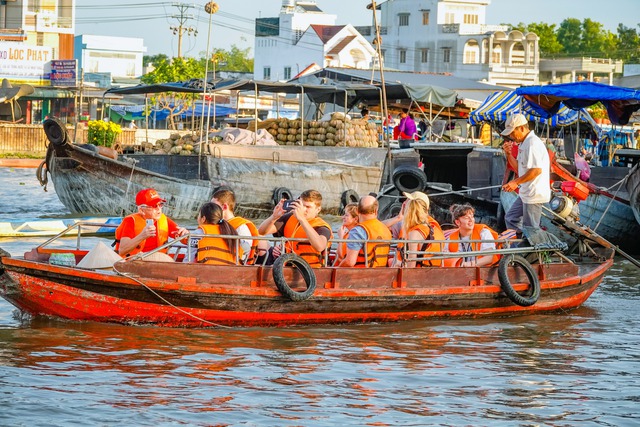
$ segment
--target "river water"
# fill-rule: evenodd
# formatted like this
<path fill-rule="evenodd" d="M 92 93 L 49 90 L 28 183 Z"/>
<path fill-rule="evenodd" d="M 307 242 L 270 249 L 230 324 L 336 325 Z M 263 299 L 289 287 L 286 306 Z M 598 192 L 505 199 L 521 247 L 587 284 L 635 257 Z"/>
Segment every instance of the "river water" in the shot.
<path fill-rule="evenodd" d="M 23 426 L 116 425 L 155 426 L 327 426 L 331 425 L 420 426 L 430 425 L 555 426 L 632 426 L 640 424 L 640 273 L 628 262 L 618 258 L 602 284 L 584 306 L 572 312 L 502 319 L 459 319 L 364 325 L 272 328 L 186 330 L 70 322 L 22 317 L 10 304 L 0 299 L 0 425 Z M 38 186 L 33 169 L 0 169 L 0 220 L 66 215 L 67 211 L 56 197 L 51 185 L 47 194 Z M 44 239 L 0 239 L 0 247 L 17 256 Z"/>

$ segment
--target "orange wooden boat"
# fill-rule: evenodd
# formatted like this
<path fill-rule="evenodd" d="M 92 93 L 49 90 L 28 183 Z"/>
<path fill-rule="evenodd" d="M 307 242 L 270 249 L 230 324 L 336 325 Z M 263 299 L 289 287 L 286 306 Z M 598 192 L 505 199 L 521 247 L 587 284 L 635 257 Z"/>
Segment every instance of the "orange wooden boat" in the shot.
<path fill-rule="evenodd" d="M 0 295 L 24 312 L 73 320 L 155 325 L 173 327 L 251 326 L 283 326 L 287 325 L 400 321 L 410 319 L 440 317 L 508 316 L 566 310 L 578 307 L 594 292 L 613 261 L 613 248 L 591 248 L 585 239 L 574 254 L 563 253 L 558 249 L 540 247 L 501 249 L 502 261 L 494 267 L 364 268 L 308 268 L 304 261 L 289 253 L 273 266 L 226 266 L 150 261 L 135 257 L 116 262 L 111 269 L 88 269 L 51 263 L 62 253 L 71 258 L 71 265 L 81 261 L 88 251 L 39 247 L 20 257 L 12 257 L 0 249 Z M 531 264 L 521 254 L 536 261 Z"/>

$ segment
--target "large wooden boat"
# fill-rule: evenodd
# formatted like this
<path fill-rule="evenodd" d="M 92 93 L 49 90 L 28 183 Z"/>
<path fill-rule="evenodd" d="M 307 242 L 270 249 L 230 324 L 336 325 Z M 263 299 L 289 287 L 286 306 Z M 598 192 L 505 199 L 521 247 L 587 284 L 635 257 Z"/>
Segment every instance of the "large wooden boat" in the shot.
<path fill-rule="evenodd" d="M 134 199 L 137 192 L 144 188 L 153 187 L 167 200 L 166 213 L 173 218 L 193 219 L 202 203 L 210 200 L 214 191 L 221 186 L 230 186 L 236 193 L 240 214 L 251 217 L 264 216 L 282 196 L 295 198 L 305 190 L 316 189 L 323 194 L 323 212 L 337 215 L 346 193 L 364 194 L 379 191 L 387 150 L 374 148 L 323 147 L 242 146 L 218 145 L 213 151 L 217 154 L 204 156 L 152 155 L 144 154 L 106 157 L 93 145 L 78 145 L 71 143 L 63 126 L 51 119 L 45 123 L 45 131 L 51 143 L 46 162 L 46 169 L 50 175 L 59 199 L 73 214 L 118 216 L 135 211 Z"/>
<path fill-rule="evenodd" d="M 576 253 L 563 252 L 567 246 L 537 245 L 533 247 L 498 249 L 503 258 L 497 267 L 363 268 L 327 267 L 312 269 L 300 258 L 292 254 L 285 255 L 272 266 L 227 266 L 151 261 L 135 257 L 116 262 L 111 270 L 73 267 L 88 254 L 85 250 L 38 247 L 21 257 L 12 257 L 2 251 L 0 259 L 0 295 L 26 313 L 71 320 L 160 325 L 172 327 L 253 326 L 274 326 L 355 322 L 383 322 L 435 317 L 509 316 L 567 310 L 580 306 L 595 291 L 613 260 L 613 249 L 589 247 L 588 239 L 583 239 Z M 60 265 L 58 257 L 62 253 L 71 259 L 70 265 Z"/>

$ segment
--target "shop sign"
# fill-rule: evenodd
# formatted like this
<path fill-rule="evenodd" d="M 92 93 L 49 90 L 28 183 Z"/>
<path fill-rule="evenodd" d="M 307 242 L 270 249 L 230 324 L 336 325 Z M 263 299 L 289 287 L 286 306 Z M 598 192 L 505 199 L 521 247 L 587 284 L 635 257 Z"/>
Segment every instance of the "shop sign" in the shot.
<path fill-rule="evenodd" d="M 74 58 L 73 60 L 51 60 L 51 67 L 50 80 L 52 86 L 70 86 L 75 87 L 77 84 L 77 62 Z"/>
<path fill-rule="evenodd" d="M 4 43 L 0 42 L 0 78 L 7 78 L 11 80 L 39 81 L 43 80 L 46 70 L 48 73 L 48 64 L 52 56 L 50 47 L 37 46 L 33 46 L 20 43 Z"/>

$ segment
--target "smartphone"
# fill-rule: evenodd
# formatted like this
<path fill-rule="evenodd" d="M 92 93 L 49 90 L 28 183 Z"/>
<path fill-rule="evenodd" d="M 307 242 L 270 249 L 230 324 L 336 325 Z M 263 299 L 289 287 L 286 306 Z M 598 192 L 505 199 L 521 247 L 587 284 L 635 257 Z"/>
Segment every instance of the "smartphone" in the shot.
<path fill-rule="evenodd" d="M 291 211 L 294 207 L 293 202 L 295 201 L 291 200 L 285 200 L 282 206 L 285 211 Z"/>
<path fill-rule="evenodd" d="M 147 219 L 146 221 L 146 225 L 149 226 L 154 226 L 154 220 L 152 219 Z"/>

